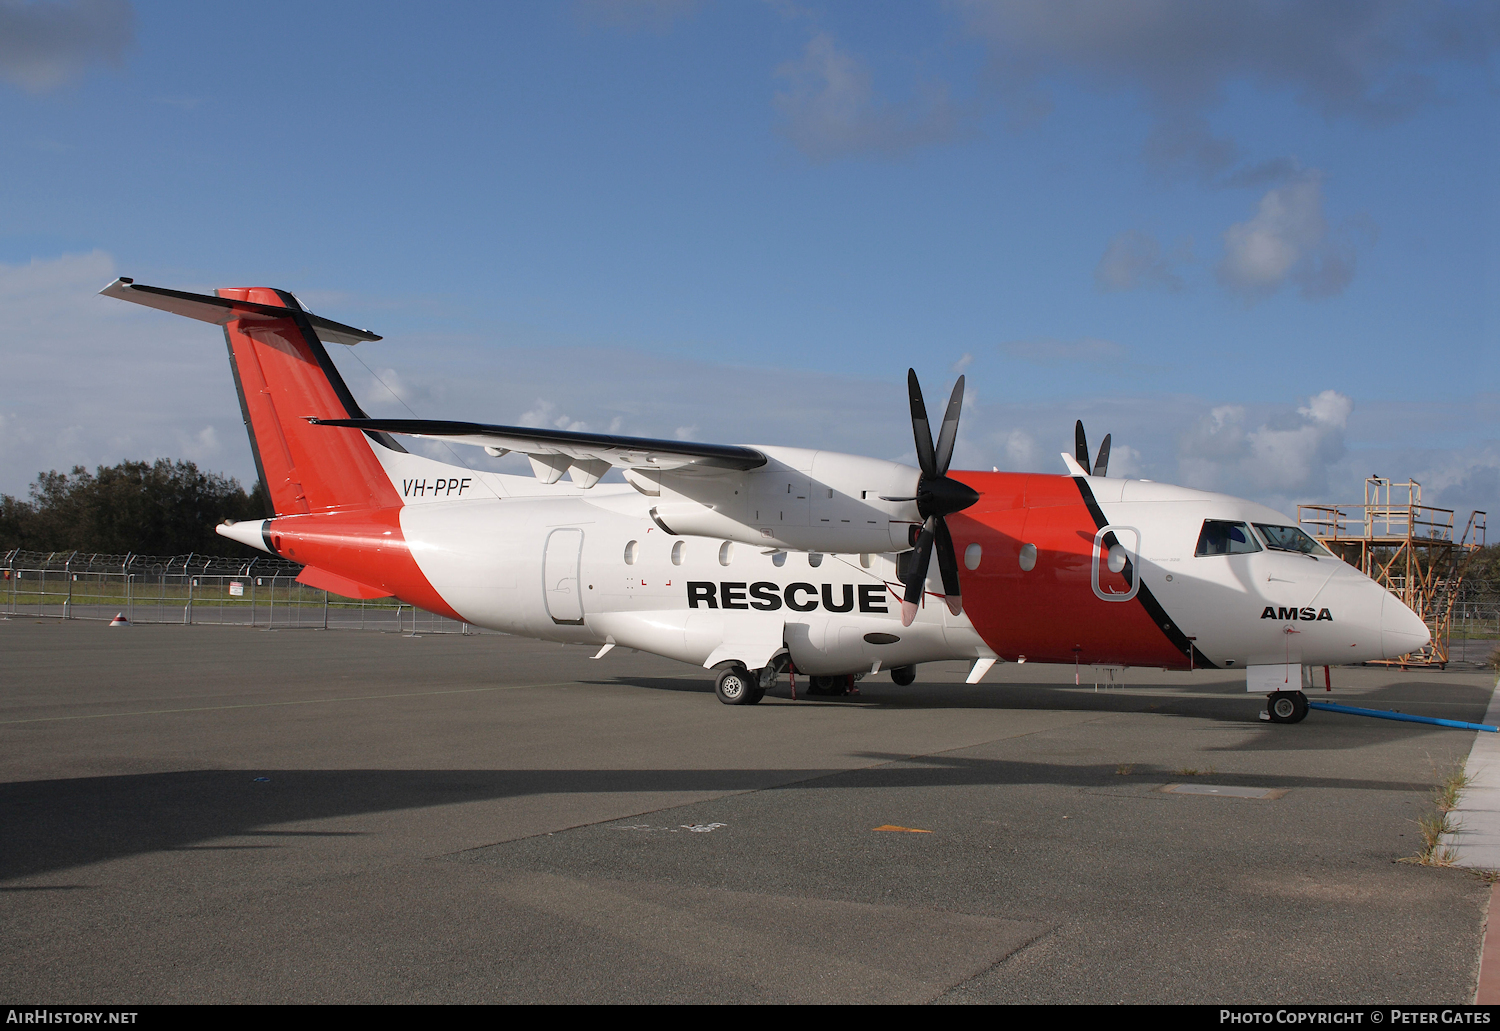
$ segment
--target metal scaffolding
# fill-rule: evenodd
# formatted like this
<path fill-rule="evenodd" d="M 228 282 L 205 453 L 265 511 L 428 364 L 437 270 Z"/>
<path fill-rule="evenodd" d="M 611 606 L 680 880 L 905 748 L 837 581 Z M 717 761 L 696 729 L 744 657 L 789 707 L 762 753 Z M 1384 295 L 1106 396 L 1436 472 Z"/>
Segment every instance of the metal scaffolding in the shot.
<path fill-rule="evenodd" d="M 1401 483 L 1373 475 L 1365 480 L 1364 503 L 1344 505 L 1298 505 L 1298 524 L 1331 551 L 1391 591 L 1423 619 L 1432 635 L 1429 645 L 1418 651 L 1381 663 L 1386 665 L 1444 667 L 1449 660 L 1449 641 L 1454 603 L 1471 557 L 1485 545 L 1486 512 L 1472 512 L 1461 535 L 1455 536 L 1455 511 L 1421 504 L 1421 485 L 1413 480 Z"/>

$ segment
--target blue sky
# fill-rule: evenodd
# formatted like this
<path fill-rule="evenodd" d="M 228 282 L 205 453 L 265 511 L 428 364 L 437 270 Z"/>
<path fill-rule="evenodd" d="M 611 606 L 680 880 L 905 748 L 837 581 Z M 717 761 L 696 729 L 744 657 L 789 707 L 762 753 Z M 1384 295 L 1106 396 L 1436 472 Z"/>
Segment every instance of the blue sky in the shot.
<path fill-rule="evenodd" d="M 1279 504 L 1356 498 L 1368 472 L 1422 479 L 1430 500 L 1463 508 L 1500 503 L 1497 50 L 1500 18 L 1494 5 L 1373 2 L 1201 4 L 1195 0 L 856 4 L 642 2 L 228 5 L 87 0 L 0 0 L 0 352 L 11 388 L 0 397 L 0 491 L 20 494 L 39 469 L 169 454 L 248 478 L 253 472 L 218 339 L 194 324 L 90 297 L 115 274 L 186 289 L 263 284 L 291 289 L 320 314 L 375 329 L 388 339 L 335 355 L 370 410 L 830 448 L 901 458 L 912 452 L 902 382 L 910 364 L 936 396 L 963 370 L 971 387 L 957 461 L 972 467 L 1059 470 L 1075 416 L 1116 438 L 1116 471 L 1225 490 Z"/>

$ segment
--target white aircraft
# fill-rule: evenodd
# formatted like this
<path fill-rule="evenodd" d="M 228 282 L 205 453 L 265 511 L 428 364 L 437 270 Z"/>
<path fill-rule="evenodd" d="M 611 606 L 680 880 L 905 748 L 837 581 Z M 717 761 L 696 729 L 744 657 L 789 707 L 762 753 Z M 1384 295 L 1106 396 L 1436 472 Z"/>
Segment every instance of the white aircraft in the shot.
<path fill-rule="evenodd" d="M 554 641 L 642 650 L 715 670 L 717 695 L 726 704 L 754 704 L 782 673 L 805 674 L 811 694 L 843 694 L 857 677 L 887 669 L 898 684 L 910 684 L 920 662 L 971 659 L 974 684 L 998 661 L 1246 670 L 1248 691 L 1267 693 L 1269 720 L 1289 724 L 1305 717 L 1311 667 L 1399 657 L 1426 645 L 1430 631 L 1398 598 L 1321 547 L 1285 516 L 1249 501 L 1154 482 L 1106 478 L 1109 437 L 1091 469 L 1081 423 L 1066 475 L 978 472 L 948 474 L 965 382 L 958 378 L 935 445 L 915 373 L 908 376 L 918 467 L 813 449 L 704 444 L 456 422 L 367 418 L 323 348 L 381 338 L 308 313 L 289 292 L 263 288 L 220 289 L 210 296 L 139 285 L 122 277 L 101 293 L 222 326 L 255 462 L 276 512 L 272 518 L 224 524 L 219 534 L 305 565 L 299 581 L 346 597 L 397 599 L 473 625 Z M 535 478 L 471 470 L 409 453 L 396 440 L 405 435 L 528 455 Z M 599 482 L 611 467 L 623 470 L 624 484 Z"/>

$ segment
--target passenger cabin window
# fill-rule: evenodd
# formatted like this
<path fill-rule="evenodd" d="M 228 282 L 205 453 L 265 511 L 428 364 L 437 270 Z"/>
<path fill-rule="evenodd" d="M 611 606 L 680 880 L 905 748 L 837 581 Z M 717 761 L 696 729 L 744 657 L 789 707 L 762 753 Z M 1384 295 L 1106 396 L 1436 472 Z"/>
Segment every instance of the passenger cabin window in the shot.
<path fill-rule="evenodd" d="M 1308 535 L 1297 527 L 1265 524 L 1253 524 L 1264 539 L 1268 548 L 1273 550 L 1294 552 L 1316 556 L 1331 557 L 1331 553 Z"/>
<path fill-rule="evenodd" d="M 1204 522 L 1195 553 L 1196 557 L 1219 555 L 1246 554 L 1262 551 L 1246 523 L 1211 519 Z"/>

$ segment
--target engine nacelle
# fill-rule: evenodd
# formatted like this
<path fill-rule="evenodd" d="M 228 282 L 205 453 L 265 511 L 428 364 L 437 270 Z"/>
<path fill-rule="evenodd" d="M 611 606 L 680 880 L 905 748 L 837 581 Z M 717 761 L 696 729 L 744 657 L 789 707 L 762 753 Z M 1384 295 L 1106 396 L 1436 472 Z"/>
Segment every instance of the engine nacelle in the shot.
<path fill-rule="evenodd" d="M 670 471 L 651 474 L 630 470 L 626 479 L 641 493 L 661 498 L 651 512 L 660 527 L 672 534 L 714 537 L 767 548 L 836 553 L 884 553 L 909 549 L 910 526 L 921 521 L 914 502 L 882 502 L 881 497 L 913 497 L 920 470 L 894 462 L 824 451 L 773 447 L 758 447 L 770 460 L 760 469 L 739 473 Z"/>

